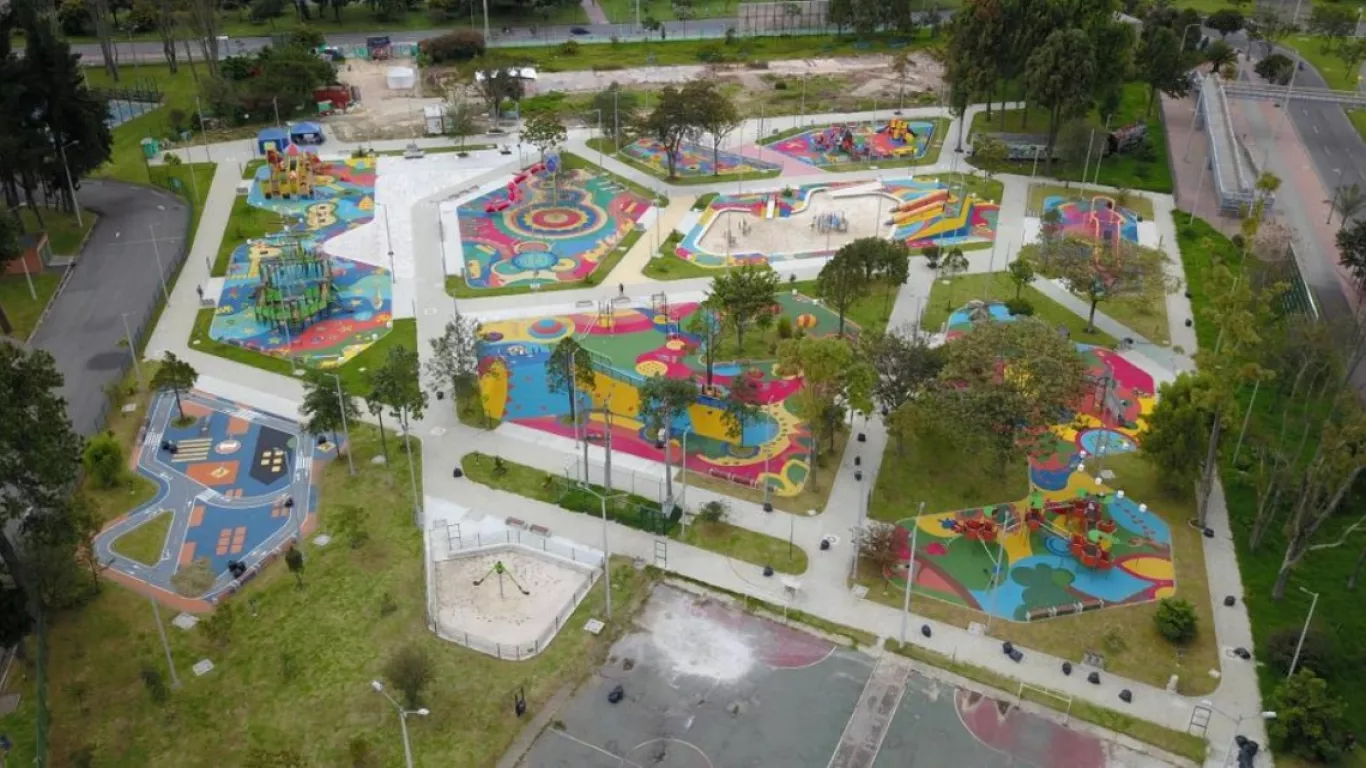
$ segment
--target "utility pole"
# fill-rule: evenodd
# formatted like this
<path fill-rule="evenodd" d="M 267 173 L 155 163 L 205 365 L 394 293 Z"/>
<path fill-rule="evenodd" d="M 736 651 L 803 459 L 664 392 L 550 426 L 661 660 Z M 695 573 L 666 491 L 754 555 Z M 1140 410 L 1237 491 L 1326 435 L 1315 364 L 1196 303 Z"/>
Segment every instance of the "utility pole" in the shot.
<path fill-rule="evenodd" d="M 139 383 L 139 388 L 144 387 L 146 383 L 141 373 L 140 364 L 138 360 L 136 347 L 127 319 L 128 313 L 121 313 L 122 319 L 125 329 L 126 338 L 134 370 Z"/>
<path fill-rule="evenodd" d="M 354 461 L 352 456 L 348 422 L 346 414 L 346 403 L 338 374 L 328 374 L 334 379 L 345 439 L 347 446 L 347 454 L 349 470 L 349 474 L 353 476 L 355 475 Z"/>
<path fill-rule="evenodd" d="M 66 144 L 60 144 L 60 139 L 54 140 L 59 143 L 60 154 L 64 169 L 70 196 L 78 226 L 83 229 L 83 221 L 81 211 L 81 207 L 77 198 L 65 151 Z"/>
<path fill-rule="evenodd" d="M 913 585 L 917 535 L 919 518 L 923 513 L 925 502 L 921 501 L 913 523 L 909 549 L 910 553 L 906 575 L 906 583 L 900 633 L 900 641 L 903 647 L 906 642 L 911 596 Z"/>
<path fill-rule="evenodd" d="M 180 683 L 176 671 L 159 610 L 159 606 L 155 598 L 149 596 L 160 639 L 166 658 L 173 689 L 179 689 Z"/>

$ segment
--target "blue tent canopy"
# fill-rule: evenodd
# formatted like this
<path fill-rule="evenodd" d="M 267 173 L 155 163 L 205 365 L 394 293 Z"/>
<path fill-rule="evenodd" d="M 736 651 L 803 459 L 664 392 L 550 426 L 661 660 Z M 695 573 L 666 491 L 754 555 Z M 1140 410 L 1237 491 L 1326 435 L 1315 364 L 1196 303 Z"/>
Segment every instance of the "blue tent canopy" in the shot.
<path fill-rule="evenodd" d="M 321 125 L 315 122 L 305 121 L 294 124 L 290 130 L 290 136 L 294 142 L 301 144 L 323 144 L 324 137 Z"/>
<path fill-rule="evenodd" d="M 272 147 L 278 151 L 282 151 L 288 147 L 291 142 L 289 133 L 282 128 L 268 127 L 259 131 L 257 136 L 258 154 L 263 155 Z"/>

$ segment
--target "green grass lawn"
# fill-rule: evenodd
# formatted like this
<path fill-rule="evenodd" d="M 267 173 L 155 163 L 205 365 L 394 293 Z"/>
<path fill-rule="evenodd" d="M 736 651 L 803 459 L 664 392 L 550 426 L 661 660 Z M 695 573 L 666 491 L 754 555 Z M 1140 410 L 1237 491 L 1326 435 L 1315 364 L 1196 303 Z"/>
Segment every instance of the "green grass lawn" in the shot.
<path fill-rule="evenodd" d="M 956 195 L 961 192 L 976 195 L 979 199 L 1000 203 L 1004 190 L 1003 182 L 978 175 L 959 173 L 947 173 L 932 177 L 951 187 Z"/>
<path fill-rule="evenodd" d="M 692 4 L 693 18 L 735 17 L 738 12 L 738 0 L 699 0 Z M 617 24 L 634 24 L 636 20 L 637 0 L 598 0 L 610 22 Z M 674 21 L 678 19 L 672 2 L 668 0 L 639 0 L 638 6 L 641 20 L 651 17 L 660 21 Z"/>
<path fill-rule="evenodd" d="M 1284 40 L 1283 44 L 1296 50 L 1305 61 L 1316 69 L 1330 88 L 1336 90 L 1356 91 L 1360 80 L 1359 73 L 1350 71 L 1346 65 L 1338 56 L 1335 49 L 1331 51 L 1324 50 L 1325 38 L 1306 35 L 1291 35 Z"/>
<path fill-rule="evenodd" d="M 869 287 L 866 294 L 857 299 L 846 315 L 846 320 L 855 323 L 859 328 L 872 332 L 881 332 L 885 330 L 900 287 L 899 285 L 889 285 L 883 282 L 877 282 Z M 816 280 L 808 280 L 785 284 L 785 289 L 795 289 L 805 295 L 815 298 L 820 297 Z"/>
<path fill-rule="evenodd" d="M 411 318 L 395 319 L 390 332 L 352 359 L 338 368 L 326 369 L 330 372 L 339 374 L 344 389 L 357 396 L 363 396 L 370 391 L 369 379 L 371 374 L 383 364 L 391 347 L 400 346 L 416 350 L 416 320 Z M 208 335 L 214 314 L 213 308 L 198 311 L 190 337 L 190 345 L 200 351 L 270 372 L 288 376 L 294 375 L 295 366 L 293 362 L 282 358 L 263 354 L 237 346 L 216 341 Z"/>
<path fill-rule="evenodd" d="M 36 299 L 32 298 L 29 289 L 29 279 L 22 274 L 0 277 L 0 304 L 13 327 L 13 336 L 18 339 L 27 340 L 36 328 L 40 317 L 54 295 L 62 279 L 61 273 L 44 273 L 30 275 Z"/>
<path fill-rule="evenodd" d="M 943 280 L 936 280 L 922 315 L 921 326 L 928 330 L 938 330 L 946 321 L 952 309 L 960 308 L 971 299 L 1002 301 L 1014 297 L 1016 288 L 1006 272 L 960 275 L 948 284 Z M 1091 333 L 1085 331 L 1085 320 L 1043 294 L 1032 286 L 1026 286 L 1020 293 L 1021 297 L 1030 301 L 1034 308 L 1034 315 L 1055 327 L 1066 327 L 1074 341 L 1113 348 L 1118 347 L 1118 340 L 1102 331 Z M 924 268 L 918 264 L 913 264 L 911 269 Z"/>
<path fill-rule="evenodd" d="M 26 206 L 19 209 L 24 231 L 31 232 L 42 230 L 46 231 L 53 254 L 60 256 L 78 256 L 88 234 L 98 220 L 98 214 L 88 210 L 82 210 L 82 223 L 78 224 L 74 213 L 45 207 L 41 210 L 42 220 L 40 224 L 36 212 Z"/>
<path fill-rule="evenodd" d="M 1360 136 L 1366 141 L 1366 110 L 1352 110 L 1344 110 L 1349 120 Z"/>
<path fill-rule="evenodd" d="M 212 276 L 227 276 L 232 254 L 236 248 L 249 240 L 256 239 L 283 231 L 287 221 L 281 214 L 251 205 L 246 195 L 239 195 L 234 198 L 230 217 L 213 264 Z"/>
<path fill-rule="evenodd" d="M 918 505 L 924 501 L 927 514 L 1023 499 L 1029 492 L 1027 464 L 1023 458 L 1008 465 L 1001 472 L 988 461 L 956 452 L 952 446 L 924 444 L 921 440 L 911 439 L 898 453 L 894 441 L 890 441 L 879 472 L 869 507 L 869 515 L 872 519 L 893 522 L 915 515 Z"/>
<path fill-rule="evenodd" d="M 1151 221 L 1155 216 L 1152 201 L 1144 195 L 1132 194 L 1120 198 L 1109 191 L 1083 186 L 1067 186 L 1043 183 L 1045 184 L 1030 184 L 1027 205 L 1029 211 L 1042 213 L 1046 198 L 1055 196 L 1070 199 L 1080 199 L 1088 201 L 1094 196 L 1098 195 L 1114 199 L 1117 205 L 1128 209 L 1143 217 L 1144 221 Z"/>
<path fill-rule="evenodd" d="M 755 565 L 772 565 L 777 572 L 796 574 L 804 573 L 808 565 L 806 553 L 798 547 L 792 547 L 792 556 L 788 556 L 789 542 L 721 521 L 690 524 L 686 533 L 679 527 L 674 527 L 668 536 L 673 539 Z M 480 453 L 471 453 L 462 458 L 462 468 L 469 479 L 487 486 L 559 506 L 564 490 L 562 477 L 508 460 L 503 461 L 504 472 L 495 469 L 494 457 Z M 613 504 L 608 503 L 608 518 L 623 522 Z M 650 500 L 634 496 L 631 501 L 636 504 L 653 504 Z"/>
<path fill-rule="evenodd" d="M 1123 295 L 1103 301 L 1097 306 L 1097 312 L 1105 314 L 1148 340 L 1158 344 L 1169 344 L 1170 336 L 1164 286 L 1160 285 L 1145 286 L 1144 293 L 1137 295 Z M 1039 245 L 1031 244 L 1021 249 L 1018 257 L 1030 260 L 1037 264 Z M 1079 299 L 1090 302 L 1085 296 L 1077 295 Z"/>
<path fill-rule="evenodd" d="M 114 551 L 137 562 L 154 566 L 160 558 L 173 517 L 171 511 L 162 511 L 148 521 L 116 539 L 112 545 Z M 141 482 L 148 482 L 139 476 Z"/>
<path fill-rule="evenodd" d="M 1171 173 L 1167 163 L 1166 138 L 1161 119 L 1161 112 L 1156 107 L 1147 115 L 1147 87 L 1139 83 L 1129 83 L 1124 86 L 1120 108 L 1110 123 L 1112 129 L 1127 125 L 1141 119 L 1147 121 L 1149 129 L 1147 134 L 1152 150 L 1141 159 L 1137 152 L 1107 157 L 1100 163 L 1099 180 L 1095 180 L 1097 159 L 1092 156 L 1090 163 L 1059 160 L 1054 162 L 1050 170 L 1042 159 L 1037 170 L 1040 175 L 1070 181 L 1081 181 L 1084 169 L 1087 176 L 1085 181 L 1118 188 L 1168 193 L 1172 191 Z M 984 112 L 975 115 L 967 141 L 977 132 L 1029 133 L 1041 136 L 1047 134 L 1048 122 L 1046 111 L 1037 106 L 1024 110 L 1006 110 L 1005 129 L 1001 128 L 1001 111 L 996 109 L 989 120 Z M 1006 162 L 999 166 L 999 171 L 1015 173 L 1032 173 L 1033 161 Z M 1086 118 L 1087 124 L 1095 128 L 1098 136 L 1104 132 L 1105 119 L 1093 110 Z"/>

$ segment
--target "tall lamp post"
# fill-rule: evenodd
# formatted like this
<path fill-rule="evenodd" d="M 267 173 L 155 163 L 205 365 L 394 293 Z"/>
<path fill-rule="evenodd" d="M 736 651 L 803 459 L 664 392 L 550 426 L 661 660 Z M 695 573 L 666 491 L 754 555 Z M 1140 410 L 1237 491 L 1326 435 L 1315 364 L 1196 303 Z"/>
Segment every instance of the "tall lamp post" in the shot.
<path fill-rule="evenodd" d="M 340 381 L 339 375 L 335 373 L 326 374 L 334 379 L 339 409 L 341 414 L 343 429 L 347 446 L 347 454 L 349 470 L 349 474 L 355 476 L 355 471 L 353 459 L 351 452 L 351 447 L 348 422 L 346 414 L 346 403 Z"/>
<path fill-rule="evenodd" d="M 400 718 L 406 766 L 410 768 L 414 765 L 409 737 L 406 725 L 408 715 L 428 716 L 431 712 L 425 708 L 421 708 L 414 710 L 405 710 L 393 697 L 388 694 L 380 680 L 372 680 L 371 686 L 377 692 L 384 696 L 394 707 Z"/>
<path fill-rule="evenodd" d="M 612 610 L 610 574 L 610 552 L 608 536 L 607 502 L 612 499 L 626 497 L 627 493 L 598 492 L 585 480 L 580 489 L 600 499 L 602 520 L 603 574 L 603 579 L 605 591 L 605 610 L 606 620 L 610 622 L 612 618 Z"/>
<path fill-rule="evenodd" d="M 72 203 L 74 210 L 78 227 L 83 228 L 83 223 L 80 203 L 76 196 L 75 190 L 65 152 L 66 147 L 79 142 L 73 140 L 59 145 L 59 152 L 62 162 Z"/>
<path fill-rule="evenodd" d="M 1297 643 L 1287 675 L 1287 679 L 1294 676 L 1304 641 L 1311 623 L 1319 596 L 1319 593 L 1313 592 L 1301 586 L 1299 590 L 1312 596 L 1311 605 Z"/>

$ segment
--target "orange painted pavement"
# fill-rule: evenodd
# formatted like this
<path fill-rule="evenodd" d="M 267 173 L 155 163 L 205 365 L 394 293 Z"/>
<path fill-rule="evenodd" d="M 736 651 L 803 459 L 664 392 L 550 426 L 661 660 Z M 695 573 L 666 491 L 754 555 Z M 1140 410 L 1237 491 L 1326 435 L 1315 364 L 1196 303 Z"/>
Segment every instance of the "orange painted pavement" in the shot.
<path fill-rule="evenodd" d="M 214 412 L 212 408 L 199 403 L 190 401 L 182 396 L 181 401 L 181 405 L 186 416 L 198 418 L 206 416 Z"/>
<path fill-rule="evenodd" d="M 229 418 L 226 434 L 230 436 L 234 436 L 246 434 L 250 428 L 250 423 L 248 420 L 235 416 Z"/>
<path fill-rule="evenodd" d="M 239 462 L 235 461 L 202 462 L 190 465 L 185 468 L 185 474 L 193 480 L 207 486 L 220 486 L 234 484 L 237 478 Z"/>
<path fill-rule="evenodd" d="M 194 559 L 195 550 L 196 546 L 194 542 L 187 541 L 182 546 L 179 558 L 179 566 L 189 565 Z"/>
<path fill-rule="evenodd" d="M 195 505 L 192 509 L 188 525 L 190 528 L 197 527 L 202 524 L 203 519 L 205 512 L 205 507 L 202 505 Z"/>
<path fill-rule="evenodd" d="M 237 554 L 242 551 L 245 541 L 247 531 L 246 527 L 237 527 L 234 531 L 230 552 L 232 554 Z"/>
<path fill-rule="evenodd" d="M 218 541 L 216 548 L 216 555 L 221 556 L 227 553 L 231 538 L 231 529 L 224 529 L 220 530 Z"/>

